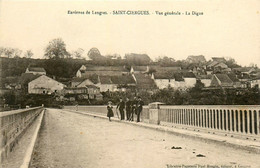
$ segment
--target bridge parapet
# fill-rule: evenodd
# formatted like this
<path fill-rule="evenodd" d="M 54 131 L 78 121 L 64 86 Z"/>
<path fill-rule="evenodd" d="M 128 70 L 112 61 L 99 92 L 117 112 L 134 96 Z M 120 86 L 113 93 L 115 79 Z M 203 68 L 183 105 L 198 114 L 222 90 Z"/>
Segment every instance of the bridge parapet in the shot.
<path fill-rule="evenodd" d="M 158 110 L 159 116 L 159 120 L 161 125 L 166 125 L 174 127 L 181 127 L 184 129 L 192 129 L 196 131 L 202 131 L 215 134 L 219 134 L 230 135 L 234 137 L 245 137 L 248 139 L 259 140 L 259 131 L 260 105 L 198 105 L 176 106 L 172 106 L 162 105 Z"/>
<path fill-rule="evenodd" d="M 36 107 L 34 108 L 26 109 L 9 111 L 7 112 L 1 112 L 0 115 L 0 158 L 1 163 L 9 154 L 17 143 L 20 137 L 21 137 L 28 127 L 40 113 L 42 111 L 43 107 Z"/>
<path fill-rule="evenodd" d="M 158 124 L 178 128 L 201 132 L 224 135 L 225 136 L 231 136 L 237 138 L 256 140 L 260 141 L 259 125 L 260 121 L 260 105 L 184 105 L 180 106 L 164 105 L 161 104 L 155 107 L 153 106 L 144 106 L 143 110 L 141 114 L 141 121 L 153 124 Z M 65 106 L 64 109 L 83 111 L 102 114 L 102 115 L 106 115 L 107 111 L 106 106 Z"/>

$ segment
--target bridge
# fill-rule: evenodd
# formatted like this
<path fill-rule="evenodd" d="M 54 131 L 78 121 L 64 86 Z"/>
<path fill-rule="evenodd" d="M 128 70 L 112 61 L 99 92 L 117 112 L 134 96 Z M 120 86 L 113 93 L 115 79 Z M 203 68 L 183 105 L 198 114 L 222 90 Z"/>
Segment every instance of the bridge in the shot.
<path fill-rule="evenodd" d="M 69 168 L 102 167 L 124 167 L 128 168 L 137 167 L 143 168 L 176 167 L 259 167 L 260 141 L 259 128 L 260 106 L 167 106 L 154 103 L 144 107 L 141 117 L 140 123 L 119 120 L 116 114 L 110 123 L 106 116 L 106 106 L 66 106 L 62 109 L 55 109 L 40 107 L 10 111 L 0 113 L 0 140 L 1 168 L 46 168 L 64 167 Z"/>

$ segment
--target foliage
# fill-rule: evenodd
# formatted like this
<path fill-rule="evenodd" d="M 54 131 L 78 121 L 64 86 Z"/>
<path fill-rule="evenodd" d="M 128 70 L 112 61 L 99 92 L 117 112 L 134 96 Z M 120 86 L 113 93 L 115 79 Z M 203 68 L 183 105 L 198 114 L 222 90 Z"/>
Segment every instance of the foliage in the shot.
<path fill-rule="evenodd" d="M 26 58 L 30 58 L 34 55 L 31 50 L 27 50 L 24 54 L 25 59 Z"/>
<path fill-rule="evenodd" d="M 151 60 L 149 56 L 147 54 L 143 54 L 129 53 L 131 54 L 126 54 L 125 56 L 126 62 L 130 65 L 146 65 L 150 64 Z"/>
<path fill-rule="evenodd" d="M 8 48 L 0 47 L 0 56 L 3 57 L 12 58 L 16 58 L 21 56 L 22 50 L 15 48 Z"/>
<path fill-rule="evenodd" d="M 64 58 L 68 58 L 70 56 L 70 52 L 69 54 L 66 49 L 66 45 L 62 39 L 60 38 L 55 39 L 51 40 L 45 49 L 45 55 L 44 53 L 45 58 L 54 59 Z"/>
<path fill-rule="evenodd" d="M 159 58 L 158 61 L 159 65 L 164 66 L 174 66 L 176 64 L 174 59 L 166 56 L 162 57 L 164 58 Z"/>

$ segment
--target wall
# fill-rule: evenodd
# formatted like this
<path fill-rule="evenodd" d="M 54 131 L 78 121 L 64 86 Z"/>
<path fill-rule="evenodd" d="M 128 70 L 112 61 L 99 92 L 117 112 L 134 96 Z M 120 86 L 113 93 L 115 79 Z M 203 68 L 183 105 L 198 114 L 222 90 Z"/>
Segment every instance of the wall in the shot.
<path fill-rule="evenodd" d="M 196 82 L 196 78 L 184 78 L 185 83 L 185 87 L 190 88 L 195 86 Z"/>
<path fill-rule="evenodd" d="M 209 87 L 211 84 L 211 79 L 201 79 L 201 81 L 204 85 L 205 87 Z"/>
<path fill-rule="evenodd" d="M 4 160 L 9 154 L 10 152 L 14 150 L 15 145 L 16 145 L 23 134 L 26 130 L 32 123 L 38 115 L 42 112 L 43 108 L 41 107 L 37 107 L 35 108 L 26 109 L 20 110 L 16 110 L 5 112 L 1 112 L 0 115 L 0 124 L 1 128 L 0 133 L 0 153 L 1 159 L 0 157 L 0 162 Z"/>
<path fill-rule="evenodd" d="M 168 87 L 170 84 L 169 79 L 154 79 L 155 82 L 158 88 L 161 89 L 168 88 Z M 173 80 L 174 82 L 174 79 Z"/>

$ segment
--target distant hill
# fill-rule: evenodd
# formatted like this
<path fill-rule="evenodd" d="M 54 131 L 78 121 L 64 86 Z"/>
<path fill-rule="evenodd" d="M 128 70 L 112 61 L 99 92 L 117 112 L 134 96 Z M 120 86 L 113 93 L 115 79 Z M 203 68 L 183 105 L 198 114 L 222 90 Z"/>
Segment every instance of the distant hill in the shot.
<path fill-rule="evenodd" d="M 10 58 L 0 57 L 1 73 L 1 77 L 14 76 L 19 76 L 23 73 L 24 73 L 27 67 L 29 66 L 36 67 L 40 67 L 44 68 L 49 76 L 54 76 L 64 78 L 70 78 L 74 76 L 76 72 L 82 64 L 86 64 L 87 62 L 86 60 L 80 59 L 39 59 L 19 58 Z"/>

